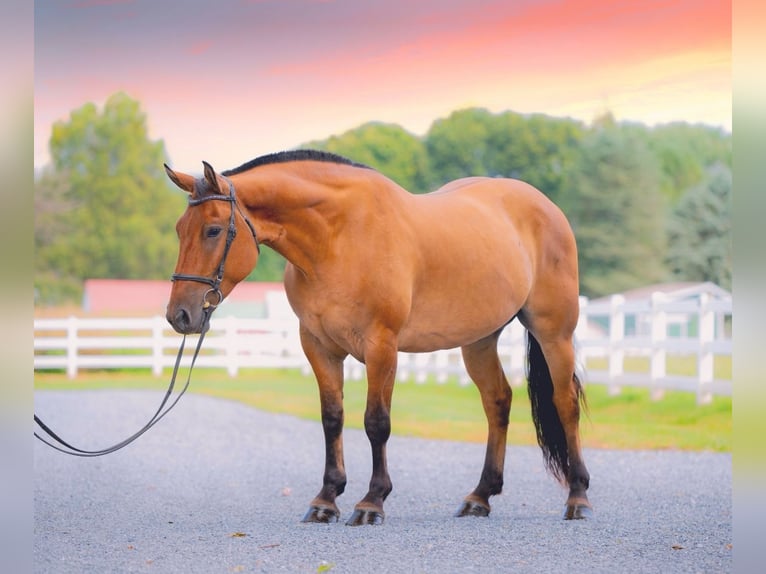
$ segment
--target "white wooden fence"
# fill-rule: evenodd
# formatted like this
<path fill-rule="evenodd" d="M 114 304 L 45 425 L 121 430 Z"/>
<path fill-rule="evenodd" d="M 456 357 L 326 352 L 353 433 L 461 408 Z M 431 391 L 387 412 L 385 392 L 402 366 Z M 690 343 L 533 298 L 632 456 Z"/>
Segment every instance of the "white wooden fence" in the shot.
<path fill-rule="evenodd" d="M 150 369 L 157 377 L 166 369 L 173 367 L 182 337 L 174 332 L 163 316 L 146 318 L 94 318 L 36 319 L 34 323 L 35 370 L 65 370 L 72 379 L 82 369 Z M 196 364 L 197 368 L 226 368 L 231 376 L 236 376 L 241 367 L 303 367 L 306 362 L 299 345 L 297 320 L 243 319 L 231 316 L 213 319 Z M 189 366 L 198 337 L 190 335 L 187 339 L 185 356 L 180 365 Z"/>
<path fill-rule="evenodd" d="M 606 384 L 615 393 L 623 386 L 650 387 L 654 398 L 660 398 L 665 390 L 696 391 L 699 402 L 708 402 L 714 394 L 731 396 L 732 380 L 714 378 L 714 356 L 732 354 L 730 331 L 732 299 L 714 299 L 705 294 L 692 300 L 670 301 L 657 294 L 648 302 L 627 302 L 619 295 L 604 304 L 581 299 L 581 313 L 576 335 L 579 365 L 586 367 L 583 378 L 587 383 Z M 173 366 L 181 337 L 172 331 L 164 317 L 148 318 L 92 318 L 36 319 L 34 323 L 34 370 L 63 370 L 72 378 L 84 369 L 150 369 L 158 377 Z M 242 368 L 255 367 L 300 368 L 307 372 L 311 371 L 299 345 L 297 318 L 256 319 L 231 317 L 213 317 L 196 366 L 200 368 L 225 368 L 232 377 Z M 455 375 L 461 384 L 469 384 L 459 348 L 425 354 L 400 353 L 397 379 L 424 382 L 430 377 L 442 384 Z M 514 386 L 523 382 L 526 351 L 523 327 L 515 320 L 501 335 L 499 350 L 507 373 Z M 693 355 L 696 363 L 696 374 L 682 376 L 666 372 L 668 355 Z M 633 356 L 647 357 L 650 372 L 626 372 L 623 359 Z M 345 364 L 346 376 L 351 380 L 364 378 L 364 366 L 350 357 Z M 196 338 L 190 336 L 182 365 L 189 366 Z M 606 369 L 593 369 L 589 364 L 600 358 Z M 673 337 L 671 326 L 683 332 Z"/>
<path fill-rule="evenodd" d="M 613 295 L 608 302 L 592 303 L 581 297 L 581 314 L 576 334 L 579 364 L 587 364 L 589 358 L 606 358 L 607 368 L 602 370 L 588 369 L 584 379 L 589 383 L 600 383 L 609 385 L 611 392 L 618 393 L 621 386 L 634 386 L 649 387 L 653 398 L 660 399 L 665 390 L 681 390 L 695 392 L 699 403 L 709 403 L 713 395 L 732 395 L 732 380 L 715 378 L 715 356 L 732 356 L 731 326 L 732 322 L 732 297 L 715 298 L 704 292 L 696 298 L 681 300 L 670 299 L 660 293 L 655 293 L 650 300 L 626 301 L 621 295 Z M 670 355 L 693 357 L 696 367 L 696 375 L 669 374 L 667 368 L 667 360 Z M 624 368 L 625 357 L 643 357 L 649 360 L 649 372 L 626 372 Z M 607 327 L 603 337 L 593 333 L 593 326 L 600 319 Z"/>

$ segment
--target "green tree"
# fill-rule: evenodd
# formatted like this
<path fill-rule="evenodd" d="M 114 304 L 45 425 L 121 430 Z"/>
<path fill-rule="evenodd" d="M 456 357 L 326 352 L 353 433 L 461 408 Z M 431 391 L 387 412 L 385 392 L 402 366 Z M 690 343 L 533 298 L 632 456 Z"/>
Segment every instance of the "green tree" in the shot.
<path fill-rule="evenodd" d="M 731 218 L 732 184 L 732 172 L 727 166 L 720 164 L 708 171 L 706 180 L 685 193 L 671 213 L 668 224 L 668 233 L 669 245 L 667 263 L 674 278 L 687 281 L 711 281 L 727 289 L 731 289 L 732 277 Z"/>
<path fill-rule="evenodd" d="M 660 162 L 662 176 L 661 181 L 661 190 L 671 207 L 676 205 L 683 194 L 691 188 L 699 185 L 706 179 L 708 170 L 719 164 L 732 169 L 732 148 L 731 135 L 719 129 L 701 125 L 692 125 L 685 123 L 673 123 L 656 127 L 650 130 L 644 128 L 649 146 Z"/>
<path fill-rule="evenodd" d="M 54 277 L 80 282 L 86 278 L 121 278 L 132 279 L 167 278 L 174 268 L 178 246 L 174 230 L 175 222 L 184 208 L 185 196 L 168 183 L 162 167 L 166 157 L 163 141 L 149 140 L 146 118 L 138 102 L 123 93 L 117 93 L 107 100 L 101 111 L 91 102 L 72 112 L 68 120 L 54 124 L 49 144 L 52 162 L 48 172 L 36 184 L 38 216 L 35 237 L 38 262 L 36 282 L 39 294 L 52 292 L 51 286 L 41 284 Z"/>
<path fill-rule="evenodd" d="M 312 142 L 303 146 L 323 150 L 341 155 L 376 169 L 409 191 L 416 193 L 423 193 L 429 191 L 430 178 L 427 153 L 421 140 L 398 125 L 375 122 L 370 122 L 339 135 L 333 136 L 325 140 Z"/>
<path fill-rule="evenodd" d="M 557 203 L 566 188 L 567 177 L 577 159 L 578 144 L 585 132 L 583 125 L 573 120 L 554 118 L 541 114 L 524 115 L 509 111 L 495 114 L 480 108 L 472 108 L 455 112 L 445 119 L 435 121 L 425 138 L 435 187 L 457 178 L 473 176 L 509 177 L 523 180 L 537 187 Z"/>
<path fill-rule="evenodd" d="M 486 175 L 499 175 L 490 172 L 487 165 L 487 155 L 494 123 L 496 119 L 492 113 L 482 108 L 470 108 L 453 112 L 447 118 L 435 120 L 425 137 L 425 145 L 430 163 L 434 188 L 456 179 L 464 177 Z"/>
<path fill-rule="evenodd" d="M 569 175 L 577 161 L 579 144 L 585 132 L 584 126 L 578 121 L 551 117 L 541 114 L 523 115 L 512 112 L 505 112 L 497 115 L 491 126 L 485 154 L 485 162 L 488 175 L 510 177 L 523 180 L 538 188 L 556 203 L 562 201 Z"/>
<path fill-rule="evenodd" d="M 282 256 L 265 245 L 261 244 L 258 260 L 256 267 L 246 279 L 246 281 L 269 281 L 278 282 L 283 280 L 286 261 Z"/>
<path fill-rule="evenodd" d="M 36 250 L 34 263 L 35 267 L 35 301 L 54 303 L 77 299 L 81 293 L 81 280 L 64 272 L 55 259 L 51 260 L 51 246 L 70 231 L 64 215 L 72 210 L 73 204 L 66 196 L 68 182 L 66 172 L 55 172 L 49 166 L 35 179 L 34 198 L 34 243 Z"/>
<path fill-rule="evenodd" d="M 581 153 L 563 207 L 573 227 L 578 243 L 581 291 L 586 296 L 599 296 L 663 280 L 667 276 L 664 265 L 665 251 L 664 205 L 659 189 L 659 168 L 655 157 L 640 138 L 616 124 L 610 115 L 598 120 L 582 142 Z"/>

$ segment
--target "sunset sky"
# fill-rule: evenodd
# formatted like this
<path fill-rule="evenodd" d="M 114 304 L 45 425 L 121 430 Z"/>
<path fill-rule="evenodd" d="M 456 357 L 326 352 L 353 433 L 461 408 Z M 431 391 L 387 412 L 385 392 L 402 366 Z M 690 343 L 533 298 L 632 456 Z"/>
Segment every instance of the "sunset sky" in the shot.
<path fill-rule="evenodd" d="M 164 140 L 172 165 L 196 173 L 203 158 L 220 169 L 230 168 L 259 155 L 293 147 L 313 139 L 322 139 L 374 120 L 398 124 L 416 135 L 424 134 L 434 120 L 466 106 L 573 117 L 588 122 L 608 109 L 619 119 L 654 124 L 680 120 L 731 129 L 731 2 L 719 0 L 504 0 L 125 0 L 53 0 L 35 3 L 35 166 L 47 164 L 51 123 L 66 119 L 71 111 L 90 101 L 100 104 L 119 90 L 140 101 L 148 119 L 151 138 Z"/>

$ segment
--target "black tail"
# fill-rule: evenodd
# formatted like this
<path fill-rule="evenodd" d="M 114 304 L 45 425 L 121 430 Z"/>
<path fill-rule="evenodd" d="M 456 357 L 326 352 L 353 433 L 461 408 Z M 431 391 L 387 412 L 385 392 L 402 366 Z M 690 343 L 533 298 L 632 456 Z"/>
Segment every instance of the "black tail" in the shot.
<path fill-rule="evenodd" d="M 538 443 L 542 450 L 545 464 L 549 472 L 557 479 L 562 482 L 566 482 L 569 466 L 567 445 L 564 430 L 558 413 L 553 402 L 553 384 L 548 366 L 539 343 L 531 333 L 527 332 L 528 347 L 527 364 L 527 385 L 531 406 L 532 419 L 535 426 Z M 577 392 L 577 409 L 581 401 L 584 405 L 585 398 L 582 387 L 578 377 L 574 374 L 574 382 Z"/>

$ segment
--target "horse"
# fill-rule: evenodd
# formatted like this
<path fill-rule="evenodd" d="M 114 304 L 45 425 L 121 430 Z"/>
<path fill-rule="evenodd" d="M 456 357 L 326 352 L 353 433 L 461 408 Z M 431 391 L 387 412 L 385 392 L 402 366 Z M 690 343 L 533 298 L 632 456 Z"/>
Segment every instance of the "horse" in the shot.
<path fill-rule="evenodd" d="M 527 377 L 533 422 L 546 469 L 569 491 L 563 515 L 566 520 L 592 517 L 592 507 L 588 499 L 589 475 L 583 458 L 579 430 L 580 408 L 588 406 L 576 371 L 573 336 L 579 313 L 577 248 L 571 227 L 561 210 L 538 189 L 518 179 L 471 177 L 455 180 L 428 194 L 411 194 L 377 170 L 334 154 L 310 149 L 271 153 L 219 174 L 205 161 L 201 178 L 164 168 L 171 181 L 189 195 L 188 206 L 176 224 L 180 247 L 166 318 L 180 334 L 205 333 L 211 312 L 256 266 L 262 243 L 286 258 L 284 285 L 289 304 L 299 319 L 299 338 L 318 385 L 325 450 L 323 484 L 301 521 L 316 523 L 338 522 L 341 514 L 335 499 L 344 492 L 347 478 L 342 450 L 344 359 L 350 355 L 366 366 L 367 390 L 364 426 L 371 447 L 372 471 L 367 494 L 355 505 L 346 525 L 382 524 L 385 516 L 383 505 L 392 488 L 385 448 L 391 432 L 390 412 L 399 351 L 413 353 L 460 347 L 466 371 L 478 389 L 488 425 L 485 460 L 477 486 L 461 501 L 456 516 L 489 516 L 491 496 L 501 493 L 512 392 L 496 349 L 502 329 L 516 318 L 527 331 Z"/>

